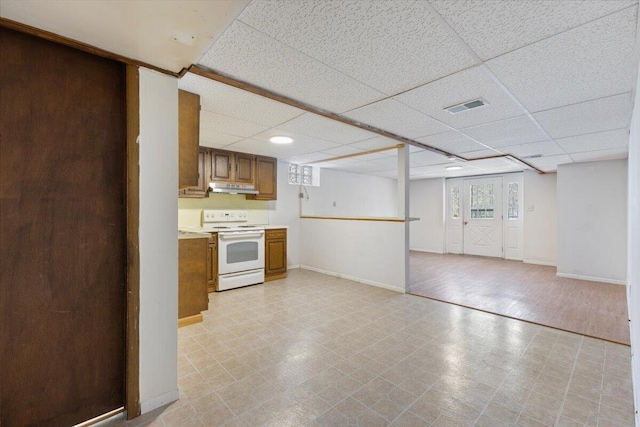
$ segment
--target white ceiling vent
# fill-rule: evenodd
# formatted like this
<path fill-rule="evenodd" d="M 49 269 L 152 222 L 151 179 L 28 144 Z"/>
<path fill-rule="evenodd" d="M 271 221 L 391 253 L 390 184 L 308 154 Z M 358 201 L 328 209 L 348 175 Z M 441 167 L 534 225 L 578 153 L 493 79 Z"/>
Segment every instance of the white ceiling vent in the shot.
<path fill-rule="evenodd" d="M 460 104 L 459 104 L 445 108 L 444 110 L 448 111 L 451 114 L 456 114 L 460 112 L 469 110 L 481 107 L 487 105 L 488 103 L 485 99 L 479 98 L 480 99 L 473 100 Z"/>

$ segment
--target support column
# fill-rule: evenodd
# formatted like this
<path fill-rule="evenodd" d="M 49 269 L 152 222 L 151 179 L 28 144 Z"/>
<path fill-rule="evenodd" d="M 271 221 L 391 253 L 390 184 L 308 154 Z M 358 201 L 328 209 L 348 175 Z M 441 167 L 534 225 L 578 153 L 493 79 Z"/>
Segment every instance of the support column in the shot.
<path fill-rule="evenodd" d="M 404 250 L 402 255 L 404 259 L 404 275 L 403 279 L 405 292 L 409 292 L 409 242 L 409 170 L 410 148 L 406 143 L 403 147 L 398 148 L 398 209 L 397 216 L 405 220 L 403 224 L 404 228 Z"/>

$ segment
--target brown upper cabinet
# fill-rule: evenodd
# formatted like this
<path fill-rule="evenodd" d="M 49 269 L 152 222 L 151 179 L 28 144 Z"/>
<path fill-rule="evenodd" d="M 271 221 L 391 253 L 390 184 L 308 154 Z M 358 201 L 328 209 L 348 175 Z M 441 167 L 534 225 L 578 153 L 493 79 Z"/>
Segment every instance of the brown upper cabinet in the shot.
<path fill-rule="evenodd" d="M 233 175 L 235 166 L 234 153 L 220 150 L 210 150 L 210 158 L 211 180 L 215 182 L 223 181 L 225 182 L 229 182 L 233 181 Z"/>
<path fill-rule="evenodd" d="M 200 147 L 198 151 L 197 175 L 197 185 L 179 191 L 179 197 L 205 197 L 207 193 L 210 181 L 208 173 L 208 163 L 209 157 L 208 148 Z"/>
<path fill-rule="evenodd" d="M 254 180 L 254 162 L 255 156 L 250 154 L 232 152 L 212 149 L 210 154 L 211 166 L 211 181 L 216 182 L 226 182 L 246 184 L 253 184 Z"/>
<path fill-rule="evenodd" d="M 254 168 L 255 156 L 250 154 L 240 153 L 235 153 L 235 181 L 239 183 L 251 184 L 254 183 Z"/>
<path fill-rule="evenodd" d="M 189 187 L 179 191 L 179 197 L 206 197 L 209 190 L 209 182 L 216 182 L 253 185 L 261 193 L 257 195 L 247 195 L 246 199 L 261 200 L 276 200 L 277 194 L 277 158 L 257 156 L 250 154 L 233 152 L 203 147 L 199 147 L 197 168 L 198 174 L 197 185 Z"/>
<path fill-rule="evenodd" d="M 259 194 L 255 195 L 247 195 L 247 199 L 262 200 L 277 200 L 277 159 L 270 157 L 256 156 L 255 165 L 256 172 L 255 183 L 255 189 L 259 191 Z"/>
<path fill-rule="evenodd" d="M 200 97 L 199 95 L 179 90 L 179 103 L 178 114 L 179 130 L 178 134 L 179 140 L 179 189 L 182 189 L 199 186 L 199 179 L 198 175 L 199 167 L 199 160 L 198 156 L 199 144 L 199 127 L 200 105 Z"/>

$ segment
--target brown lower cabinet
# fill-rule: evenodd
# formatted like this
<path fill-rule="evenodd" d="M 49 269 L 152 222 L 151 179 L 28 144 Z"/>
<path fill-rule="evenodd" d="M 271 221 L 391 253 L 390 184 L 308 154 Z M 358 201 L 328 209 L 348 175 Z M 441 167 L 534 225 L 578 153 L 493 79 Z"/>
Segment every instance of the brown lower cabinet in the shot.
<path fill-rule="evenodd" d="M 207 273 L 208 260 L 206 256 L 209 244 L 209 240 L 206 236 L 202 238 L 183 238 L 179 239 L 179 260 L 178 325 L 184 326 L 202 321 L 202 316 L 200 312 L 208 310 Z"/>
<path fill-rule="evenodd" d="M 265 282 L 273 280 L 281 279 L 286 277 L 287 269 L 287 229 L 283 228 L 284 229 L 269 229 L 265 231 Z"/>
<path fill-rule="evenodd" d="M 217 233 L 211 233 L 211 237 L 209 239 L 207 255 L 207 292 L 215 292 L 217 284 L 218 276 L 218 258 L 217 237 Z"/>

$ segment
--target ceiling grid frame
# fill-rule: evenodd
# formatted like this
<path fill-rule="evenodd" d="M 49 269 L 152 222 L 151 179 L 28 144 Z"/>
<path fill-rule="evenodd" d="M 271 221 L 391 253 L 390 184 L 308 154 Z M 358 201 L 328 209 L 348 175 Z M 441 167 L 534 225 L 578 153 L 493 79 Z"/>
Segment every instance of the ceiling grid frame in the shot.
<path fill-rule="evenodd" d="M 467 50 L 469 54 L 473 56 L 480 61 L 479 67 L 481 67 L 489 77 L 492 80 L 503 89 L 503 90 L 521 109 L 525 111 L 526 115 L 539 129 L 545 135 L 552 141 L 557 144 L 555 140 L 548 133 L 533 116 L 532 114 L 524 105 L 504 84 L 475 52 L 471 48 L 462 38 L 428 1 L 427 3 L 427 8 L 431 9 L 432 13 L 438 17 L 442 25 L 450 31 L 457 42 Z M 555 37 L 555 34 L 548 37 Z M 568 154 L 563 150 L 564 154 Z"/>

